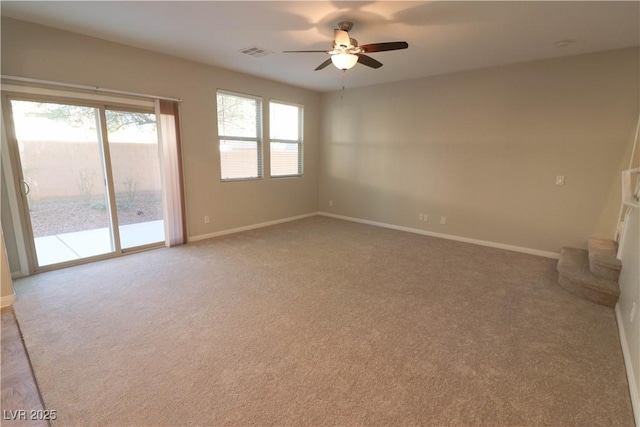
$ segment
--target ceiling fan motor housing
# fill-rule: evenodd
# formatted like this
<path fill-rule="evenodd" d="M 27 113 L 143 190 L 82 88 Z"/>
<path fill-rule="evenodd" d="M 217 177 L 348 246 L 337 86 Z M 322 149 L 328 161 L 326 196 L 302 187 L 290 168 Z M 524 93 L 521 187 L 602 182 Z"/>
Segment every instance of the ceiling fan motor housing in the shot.
<path fill-rule="evenodd" d="M 337 23 L 337 29 L 348 32 L 353 28 L 353 22 L 349 21 L 341 21 Z"/>

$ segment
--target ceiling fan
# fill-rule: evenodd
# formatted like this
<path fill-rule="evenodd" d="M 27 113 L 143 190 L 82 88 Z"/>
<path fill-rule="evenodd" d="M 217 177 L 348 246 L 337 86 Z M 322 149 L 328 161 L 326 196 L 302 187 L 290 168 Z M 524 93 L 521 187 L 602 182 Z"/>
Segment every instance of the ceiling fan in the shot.
<path fill-rule="evenodd" d="M 282 53 L 295 53 L 318 52 L 330 54 L 332 56 L 314 69 L 315 71 L 323 69 L 332 63 L 339 69 L 345 71 L 353 67 L 358 63 L 362 64 L 375 69 L 379 68 L 384 64 L 365 54 L 370 53 L 403 49 L 408 48 L 408 43 L 404 41 L 376 43 L 359 46 L 357 40 L 350 38 L 349 33 L 353 26 L 353 23 L 349 21 L 342 21 L 337 24 L 338 28 L 334 29 L 334 39 L 332 49 L 327 51 L 318 50 L 285 51 Z"/>

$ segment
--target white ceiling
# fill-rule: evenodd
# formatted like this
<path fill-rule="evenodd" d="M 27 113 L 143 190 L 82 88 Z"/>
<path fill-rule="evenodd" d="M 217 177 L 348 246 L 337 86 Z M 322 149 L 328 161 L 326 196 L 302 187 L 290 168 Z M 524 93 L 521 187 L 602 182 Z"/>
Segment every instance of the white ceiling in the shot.
<path fill-rule="evenodd" d="M 373 53 L 373 57 L 385 65 L 377 70 L 358 64 L 344 75 L 344 84 L 350 87 L 362 86 L 485 67 L 640 45 L 640 3 L 636 1 L 547 2 L 421 1 L 196 1 L 149 1 L 61 2 L 1 1 L 1 15 L 37 23 L 250 74 L 319 91 L 339 90 L 343 83 L 342 72 L 331 65 L 320 72 L 313 69 L 329 57 L 322 53 L 282 54 L 283 50 L 330 49 L 333 37 L 333 29 L 339 20 L 352 20 L 355 25 L 349 34 L 361 44 L 391 41 L 408 41 L 408 50 Z M 240 54 L 239 49 L 256 46 L 275 53 L 258 58 Z M 556 47 L 556 41 L 571 40 L 567 47 Z"/>

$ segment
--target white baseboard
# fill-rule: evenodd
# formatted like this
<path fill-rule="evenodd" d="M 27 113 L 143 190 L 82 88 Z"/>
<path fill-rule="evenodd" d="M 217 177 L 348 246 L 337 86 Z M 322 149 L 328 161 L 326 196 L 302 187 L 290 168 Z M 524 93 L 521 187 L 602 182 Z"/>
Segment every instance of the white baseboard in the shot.
<path fill-rule="evenodd" d="M 318 215 L 324 216 L 371 225 L 397 230 L 451 240 L 484 246 L 535 255 L 555 259 L 559 259 L 559 253 L 545 251 L 529 248 L 487 241 L 469 238 L 434 232 L 408 227 L 401 226 L 385 223 L 345 216 L 324 212 L 318 212 Z"/>
<path fill-rule="evenodd" d="M 5 296 L 0 298 L 0 307 L 4 308 L 5 307 L 12 306 L 16 299 L 15 294 L 14 294 L 12 295 Z"/>
<path fill-rule="evenodd" d="M 624 330 L 623 321 L 619 306 L 619 304 L 616 304 L 615 310 L 621 345 L 626 369 L 631 401 L 635 419 L 635 425 L 640 427 L 640 393 L 639 384 L 636 383 L 635 378 L 630 351 Z"/>
<path fill-rule="evenodd" d="M 235 233 L 266 227 L 283 223 L 289 222 L 314 216 L 318 214 L 317 212 L 310 213 L 296 216 L 279 219 L 261 223 L 230 229 L 220 231 L 211 233 L 188 237 L 187 242 L 193 242 Z"/>
<path fill-rule="evenodd" d="M 451 240 L 512 251 L 550 258 L 559 259 L 558 253 L 511 245 L 475 239 L 440 233 L 374 221 L 324 212 L 314 212 L 306 214 L 290 217 L 275 220 L 216 232 L 188 237 L 187 241 L 192 242 L 250 230 L 302 219 L 318 215 L 381 227 L 424 235 Z"/>

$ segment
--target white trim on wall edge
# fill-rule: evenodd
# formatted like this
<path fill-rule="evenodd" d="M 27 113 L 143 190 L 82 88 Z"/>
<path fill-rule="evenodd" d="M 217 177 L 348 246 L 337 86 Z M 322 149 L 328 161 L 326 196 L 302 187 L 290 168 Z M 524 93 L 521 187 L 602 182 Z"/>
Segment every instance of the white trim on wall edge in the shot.
<path fill-rule="evenodd" d="M 244 226 L 201 235 L 191 236 L 187 238 L 187 242 L 193 242 L 235 233 L 266 227 L 279 224 L 293 221 L 310 217 L 316 216 L 319 214 L 316 212 L 306 214 L 290 217 Z"/>
<path fill-rule="evenodd" d="M 624 330 L 622 315 L 620 311 L 620 306 L 616 303 L 615 311 L 619 334 L 626 370 L 629 387 L 631 401 L 635 419 L 635 425 L 640 427 L 640 389 L 638 388 L 640 384 L 636 384 L 634 371 L 631 362 L 631 356 Z"/>
<path fill-rule="evenodd" d="M 15 294 L 10 295 L 6 296 L 0 298 L 0 307 L 4 308 L 13 305 L 16 299 Z"/>
<path fill-rule="evenodd" d="M 324 216 L 360 223 L 382 227 L 396 230 L 424 235 L 467 243 L 507 250 L 518 252 L 555 259 L 559 259 L 559 253 L 545 251 L 493 242 L 440 233 L 385 223 L 340 215 L 324 212 L 318 212 L 318 215 Z"/>
<path fill-rule="evenodd" d="M 451 240 L 523 253 L 555 259 L 560 258 L 558 253 L 493 242 L 434 232 L 408 227 L 401 226 L 369 220 L 323 212 L 314 212 L 306 214 L 269 221 L 231 229 L 223 230 L 216 232 L 187 237 L 187 242 L 193 242 L 221 236 L 279 224 L 306 218 L 318 215 L 365 224 L 423 235 Z"/>

